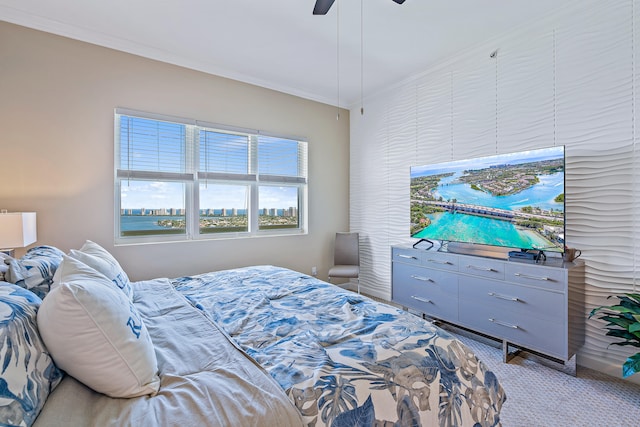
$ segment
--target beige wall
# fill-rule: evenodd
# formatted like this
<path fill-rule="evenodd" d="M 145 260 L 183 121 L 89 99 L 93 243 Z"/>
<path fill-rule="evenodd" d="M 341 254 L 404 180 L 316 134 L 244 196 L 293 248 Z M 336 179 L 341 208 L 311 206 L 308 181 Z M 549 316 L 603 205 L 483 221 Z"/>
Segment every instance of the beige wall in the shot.
<path fill-rule="evenodd" d="M 214 76 L 0 22 L 0 209 L 34 211 L 38 214 L 38 244 L 54 245 L 65 251 L 81 246 L 85 239 L 94 240 L 112 252 L 134 280 L 163 276 L 171 277 L 253 264 L 275 264 L 310 273 L 312 265 L 318 267 L 320 278 L 325 278 L 331 262 L 333 233 L 348 229 L 349 175 L 349 111 L 341 111 L 341 121 L 336 121 L 335 107 Z M 302 236 L 270 237 L 114 247 L 114 116 L 115 107 L 121 107 L 307 138 L 309 142 L 309 234 Z"/>

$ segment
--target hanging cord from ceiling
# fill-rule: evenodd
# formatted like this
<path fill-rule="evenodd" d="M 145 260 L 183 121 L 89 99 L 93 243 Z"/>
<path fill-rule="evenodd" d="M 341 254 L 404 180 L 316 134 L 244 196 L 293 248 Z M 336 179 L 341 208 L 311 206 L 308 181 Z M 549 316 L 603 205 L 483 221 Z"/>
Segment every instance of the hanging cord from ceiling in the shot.
<path fill-rule="evenodd" d="M 337 13 L 336 14 L 337 18 L 336 33 L 336 57 L 337 71 L 336 75 L 337 87 L 337 109 L 336 120 L 340 120 L 340 1 L 338 0 L 336 2 Z"/>
<path fill-rule="evenodd" d="M 498 155 L 498 49 L 497 49 L 490 53 L 490 58 L 494 60 L 495 64 L 495 114 L 494 118 L 495 122 L 495 150 Z"/>
<path fill-rule="evenodd" d="M 360 31 L 360 45 L 361 43 L 360 50 L 360 88 L 361 106 L 360 111 L 362 116 L 364 113 L 364 100 L 363 102 L 364 96 L 364 28 L 363 21 L 364 23 L 363 12 L 363 0 L 361 0 L 360 3 Z"/>
<path fill-rule="evenodd" d="M 553 34 L 553 145 L 555 148 L 557 140 L 556 135 L 557 103 L 557 90 L 556 82 L 557 84 L 556 53 L 556 31 L 554 27 Z M 633 36 L 631 40 L 634 40 Z"/>

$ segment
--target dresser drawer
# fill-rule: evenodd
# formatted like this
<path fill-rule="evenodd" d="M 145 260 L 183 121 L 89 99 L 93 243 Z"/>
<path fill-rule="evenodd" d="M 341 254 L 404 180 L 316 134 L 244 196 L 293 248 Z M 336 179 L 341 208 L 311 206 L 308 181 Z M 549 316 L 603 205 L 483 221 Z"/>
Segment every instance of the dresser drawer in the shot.
<path fill-rule="evenodd" d="M 566 291 L 567 276 L 566 269 L 539 266 L 513 262 L 506 263 L 506 280 L 510 282 L 564 292 Z"/>
<path fill-rule="evenodd" d="M 499 280 L 504 280 L 505 276 L 506 263 L 503 261 L 477 257 L 465 257 L 460 259 L 459 270 L 462 273 Z"/>
<path fill-rule="evenodd" d="M 428 251 L 424 253 L 423 264 L 425 267 L 450 271 L 458 271 L 459 267 L 458 265 L 459 261 L 458 255 L 436 252 L 428 252 Z"/>
<path fill-rule="evenodd" d="M 457 321 L 458 303 L 458 279 L 456 274 L 443 271 L 426 269 L 421 267 L 398 263 L 393 263 L 393 274 L 392 300 L 403 306 L 414 309 L 431 316 L 450 321 Z"/>
<path fill-rule="evenodd" d="M 422 261 L 421 257 L 422 253 L 414 249 L 404 248 L 392 248 L 392 262 L 403 262 L 401 263 L 420 265 Z"/>
<path fill-rule="evenodd" d="M 537 264 L 458 253 L 420 250 L 410 247 L 392 247 L 392 300 L 405 307 L 523 348 L 566 361 L 571 357 L 584 341 L 584 315 L 573 315 L 573 311 L 579 312 L 582 279 L 577 283 L 576 277 L 582 278 L 584 274 L 577 265 L 559 262 L 553 258 Z M 575 284 L 568 285 L 569 277 L 574 277 Z"/>
<path fill-rule="evenodd" d="M 491 336 L 496 337 L 526 348 L 538 351 L 551 356 L 563 359 L 567 358 L 567 332 L 564 322 L 559 323 L 554 319 L 528 318 L 515 311 L 501 311 L 494 305 L 488 305 L 464 299 L 460 301 L 459 314 L 460 324 Z"/>
<path fill-rule="evenodd" d="M 559 326 L 563 325 L 567 316 L 565 294 L 502 282 L 496 282 L 486 279 L 467 276 L 460 276 L 459 281 L 459 296 L 461 301 L 466 301 L 470 306 L 474 305 L 491 307 L 497 313 L 510 312 L 522 319 L 543 320 L 548 320 Z"/>

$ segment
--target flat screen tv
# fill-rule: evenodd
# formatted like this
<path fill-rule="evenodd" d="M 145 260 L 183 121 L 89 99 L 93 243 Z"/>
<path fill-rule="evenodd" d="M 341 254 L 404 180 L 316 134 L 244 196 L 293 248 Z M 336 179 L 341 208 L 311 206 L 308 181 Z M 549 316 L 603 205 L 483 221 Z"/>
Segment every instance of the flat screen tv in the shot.
<path fill-rule="evenodd" d="M 555 147 L 412 167 L 410 173 L 411 237 L 430 241 L 455 242 L 519 249 L 525 251 L 564 252 L 565 218 L 565 153 L 564 146 Z"/>

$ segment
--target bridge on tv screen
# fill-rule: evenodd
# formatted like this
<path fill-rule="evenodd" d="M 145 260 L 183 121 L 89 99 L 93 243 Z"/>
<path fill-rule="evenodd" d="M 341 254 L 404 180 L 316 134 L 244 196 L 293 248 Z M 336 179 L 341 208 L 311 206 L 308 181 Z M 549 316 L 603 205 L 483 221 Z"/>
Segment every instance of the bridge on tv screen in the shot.
<path fill-rule="evenodd" d="M 453 213 L 459 212 L 472 215 L 482 216 L 509 221 L 513 221 L 517 218 L 522 219 L 538 219 L 557 220 L 561 218 L 550 215 L 531 214 L 519 211 L 520 212 L 484 206 L 454 202 L 427 200 L 412 200 L 412 203 L 420 203 L 439 207 Z"/>

